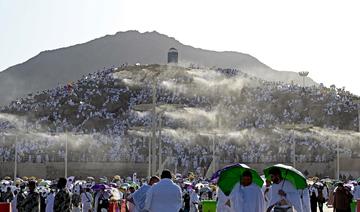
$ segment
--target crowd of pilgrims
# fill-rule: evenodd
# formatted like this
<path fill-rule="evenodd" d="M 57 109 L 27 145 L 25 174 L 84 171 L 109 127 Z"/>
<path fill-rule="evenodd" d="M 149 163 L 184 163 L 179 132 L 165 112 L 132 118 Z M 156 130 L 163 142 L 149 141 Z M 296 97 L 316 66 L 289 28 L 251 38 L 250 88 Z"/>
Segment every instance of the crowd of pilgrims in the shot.
<path fill-rule="evenodd" d="M 121 161 L 125 162 L 146 163 L 148 160 L 148 144 L 139 137 L 135 137 L 130 140 L 121 140 L 121 137 L 117 137 L 105 139 L 101 135 L 93 134 L 90 139 L 78 139 L 73 143 L 69 142 L 68 149 L 68 162 L 117 162 Z M 242 144 L 231 143 L 225 138 L 216 144 L 217 154 L 221 163 L 232 163 L 238 161 L 253 163 L 269 162 L 290 161 L 292 156 L 290 149 L 292 148 L 287 144 L 288 138 L 284 138 L 278 148 L 269 146 L 264 143 L 266 136 L 254 136 L 248 143 Z M 169 137 L 163 136 L 163 151 L 164 159 L 168 156 L 173 156 L 168 162 L 168 166 L 186 170 L 194 170 L 199 167 L 203 168 L 208 167 L 212 159 L 212 148 L 211 141 L 207 141 L 208 145 L 205 143 L 194 143 L 190 141 L 182 141 L 175 142 Z M 25 163 L 39 163 L 60 162 L 64 161 L 65 153 L 65 143 L 62 141 L 58 143 L 55 137 L 40 137 L 22 140 L 17 140 L 17 152 L 18 162 Z M 330 160 L 335 156 L 333 150 L 336 144 L 318 143 L 311 146 L 306 146 L 311 142 L 303 141 L 298 143 L 298 149 L 297 162 L 304 162 L 310 161 L 325 162 Z M 9 140 L 4 136 L 0 141 L 0 161 L 14 161 L 14 155 L 15 147 L 14 140 Z M 299 154 L 301 145 L 307 149 L 317 153 L 309 156 L 305 153 Z"/>
<path fill-rule="evenodd" d="M 156 176 L 138 179 L 135 172 L 132 177 L 123 178 L 118 175 L 108 179 L 107 177 L 79 179 L 74 177 L 62 178 L 55 180 L 46 180 L 33 177 L 18 178 L 13 182 L 9 176 L 1 180 L 0 191 L 0 202 L 11 204 L 12 212 L 37 212 L 41 211 L 48 212 L 107 212 L 147 212 L 168 211 L 179 212 L 196 212 L 203 211 L 204 201 L 216 201 L 216 211 L 223 212 L 233 211 L 246 212 L 285 211 L 310 212 L 323 211 L 324 207 L 333 207 L 335 211 L 343 211 L 350 212 L 350 205 L 357 200 L 360 207 L 360 181 L 350 181 L 346 183 L 329 179 L 308 178 L 308 188 L 299 190 L 289 181 L 283 178 L 279 169 L 273 167 L 270 171 L 270 178 L 265 180 L 261 188 L 253 182 L 253 174 L 245 170 L 229 194 L 223 192 L 214 180 L 205 179 L 191 173 L 185 176 L 180 174 L 172 175 L 169 170 L 164 170 L 160 177 Z"/>
<path fill-rule="evenodd" d="M 86 148 L 69 152 L 69 161 L 119 161 L 146 162 L 148 154 L 148 145 L 143 136 L 130 135 L 130 128 L 140 126 L 144 128 L 152 126 L 152 117 L 147 113 L 143 114 L 133 110 L 135 105 L 151 102 L 152 94 L 151 85 L 145 83 L 140 87 L 135 88 L 114 77 L 114 73 L 131 68 L 124 65 L 118 68 L 111 68 L 86 75 L 75 83 L 71 83 L 21 98 L 2 108 L 2 112 L 18 115 L 30 114 L 36 117 L 30 121 L 34 128 L 47 126 L 46 131 L 53 133 L 66 132 L 91 135 L 96 142 L 86 142 Z M 316 86 L 303 87 L 298 85 L 264 81 L 234 69 L 217 69 L 216 71 L 223 74 L 227 77 L 240 77 L 256 81 L 261 86 L 253 86 L 245 87 L 235 96 L 219 95 L 215 98 L 210 96 L 194 94 L 183 95 L 159 86 L 157 90 L 157 102 L 161 104 L 182 105 L 189 108 L 201 108 L 208 113 L 219 105 L 223 109 L 219 112 L 222 125 L 234 131 L 261 129 L 269 129 L 273 126 L 285 124 L 310 124 L 321 127 L 333 127 L 348 130 L 357 130 L 357 106 L 354 102 L 354 96 L 343 88 Z M 275 148 L 267 142 L 267 133 L 250 135 L 243 143 L 236 142 L 232 139 L 218 136 L 216 149 L 220 162 L 227 163 L 241 160 L 250 163 L 280 161 L 284 162 L 290 159 L 291 155 L 288 148 Z M 191 169 L 209 164 L 212 156 L 211 138 L 204 139 L 200 142 L 192 142 L 185 138 L 175 138 L 171 133 L 164 131 L 160 139 L 164 143 L 163 154 L 177 156 L 169 161 L 175 165 Z M 18 145 L 18 160 L 25 162 L 37 162 L 41 163 L 64 160 L 64 142 L 51 142 L 55 139 L 46 138 L 22 139 L 22 145 Z M 333 159 L 332 144 L 303 139 L 299 141 L 300 145 L 305 145 L 312 154 L 305 153 L 298 153 L 298 162 L 325 162 Z M 162 124 L 164 128 L 176 130 L 182 128 L 190 132 L 202 128 L 206 129 L 206 121 L 192 122 L 191 127 L 176 119 L 164 115 Z M 14 159 L 15 144 L 9 144 L 4 135 L 0 149 L 0 161 L 8 161 Z M 0 132 L 11 131 L 14 127 L 8 122 L 0 120 Z M 290 137 L 278 135 L 275 142 L 289 146 Z M 191 82 L 191 76 L 182 78 L 172 79 L 175 83 L 184 84 Z M 108 139 L 98 139 L 98 134 L 107 135 Z M 318 152 L 319 147 L 327 151 Z"/>

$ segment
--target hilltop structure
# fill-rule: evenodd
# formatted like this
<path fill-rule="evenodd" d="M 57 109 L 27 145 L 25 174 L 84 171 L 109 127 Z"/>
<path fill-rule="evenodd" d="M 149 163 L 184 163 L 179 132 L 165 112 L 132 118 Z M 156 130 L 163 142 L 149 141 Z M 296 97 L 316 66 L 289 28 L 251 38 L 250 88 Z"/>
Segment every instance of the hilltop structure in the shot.
<path fill-rule="evenodd" d="M 177 64 L 178 62 L 178 53 L 177 49 L 173 48 L 170 48 L 168 52 L 168 63 L 171 64 Z"/>

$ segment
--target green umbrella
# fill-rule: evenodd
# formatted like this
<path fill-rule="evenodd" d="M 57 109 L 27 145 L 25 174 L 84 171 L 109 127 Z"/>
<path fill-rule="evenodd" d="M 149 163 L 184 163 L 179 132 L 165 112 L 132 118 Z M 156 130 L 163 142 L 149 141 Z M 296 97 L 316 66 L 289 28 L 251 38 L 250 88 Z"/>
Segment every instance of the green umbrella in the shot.
<path fill-rule="evenodd" d="M 297 189 L 304 189 L 307 187 L 307 183 L 306 178 L 301 172 L 291 166 L 289 166 L 282 164 L 277 164 L 264 169 L 264 172 L 266 179 L 270 179 L 270 175 L 269 172 L 271 169 L 276 167 L 280 169 L 282 178 L 287 180 L 292 183 L 295 187 Z"/>
<path fill-rule="evenodd" d="M 212 181 L 217 181 L 217 183 L 219 187 L 226 196 L 228 196 L 231 192 L 236 183 L 240 182 L 240 179 L 244 171 L 248 170 L 251 172 L 252 176 L 253 182 L 261 188 L 262 187 L 264 182 L 263 181 L 257 172 L 249 167 L 247 165 L 238 163 L 238 164 L 231 165 L 219 170 L 215 173 L 214 174 L 212 178 Z"/>

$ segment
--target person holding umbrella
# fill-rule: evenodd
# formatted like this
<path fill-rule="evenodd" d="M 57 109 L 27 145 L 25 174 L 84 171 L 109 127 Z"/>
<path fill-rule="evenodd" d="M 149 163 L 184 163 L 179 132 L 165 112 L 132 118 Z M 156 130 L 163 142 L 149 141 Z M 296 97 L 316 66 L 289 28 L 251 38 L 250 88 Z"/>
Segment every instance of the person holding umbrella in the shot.
<path fill-rule="evenodd" d="M 273 208 L 275 212 L 292 212 L 294 208 L 298 212 L 303 212 L 302 200 L 298 190 L 296 189 L 303 189 L 307 187 L 306 179 L 301 173 L 292 167 L 280 164 L 273 166 L 268 168 L 264 170 L 265 175 L 268 179 L 270 177 L 272 182 L 269 207 L 267 208 L 267 212 L 270 212 Z"/>
<path fill-rule="evenodd" d="M 222 169 L 218 170 L 212 177 L 212 182 L 216 181 L 219 188 L 218 190 L 217 211 L 228 212 L 264 212 L 264 197 L 261 188 L 264 182 L 263 181 L 257 172 L 244 164 L 238 163 L 231 165 L 227 166 Z"/>
<path fill-rule="evenodd" d="M 243 172 L 241 179 L 241 183 L 240 190 L 238 191 L 240 194 L 236 196 L 238 196 L 243 199 L 240 202 L 244 203 L 240 206 L 241 210 L 239 211 L 248 212 L 263 212 L 265 208 L 264 207 L 264 196 L 262 192 L 260 187 L 254 183 L 253 182 L 253 176 L 249 169 Z"/>
<path fill-rule="evenodd" d="M 107 209 L 109 206 L 109 201 L 110 197 L 109 193 L 104 190 L 107 190 L 111 188 L 105 184 L 97 184 L 92 187 L 92 189 L 97 192 L 96 193 L 94 199 L 94 211 L 97 212 L 101 211 L 101 209 Z"/>

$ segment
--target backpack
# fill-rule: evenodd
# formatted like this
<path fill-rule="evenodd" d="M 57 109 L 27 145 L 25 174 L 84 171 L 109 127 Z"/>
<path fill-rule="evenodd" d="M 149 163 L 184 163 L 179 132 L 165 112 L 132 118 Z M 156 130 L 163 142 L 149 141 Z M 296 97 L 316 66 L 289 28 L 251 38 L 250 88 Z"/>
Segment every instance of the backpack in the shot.
<path fill-rule="evenodd" d="M 101 209 L 103 208 L 108 209 L 109 205 L 109 201 L 103 194 L 99 197 L 98 208 Z"/>

